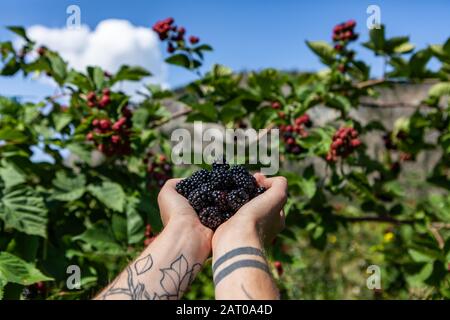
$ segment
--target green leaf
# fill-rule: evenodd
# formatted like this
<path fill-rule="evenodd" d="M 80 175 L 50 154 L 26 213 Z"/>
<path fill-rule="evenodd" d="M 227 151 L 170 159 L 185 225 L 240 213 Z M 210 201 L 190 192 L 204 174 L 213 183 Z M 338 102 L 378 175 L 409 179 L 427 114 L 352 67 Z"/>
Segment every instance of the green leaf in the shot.
<path fill-rule="evenodd" d="M 445 95 L 450 95 L 450 82 L 441 82 L 443 83 L 438 83 L 432 86 L 430 89 L 428 94 L 430 98 L 439 98 Z"/>
<path fill-rule="evenodd" d="M 0 167 L 0 175 L 5 184 L 5 188 L 10 188 L 14 186 L 22 183 L 26 181 L 26 178 L 24 174 L 15 164 L 11 163 L 5 163 L 4 166 Z"/>
<path fill-rule="evenodd" d="M 26 135 L 21 131 L 20 130 L 9 127 L 5 127 L 1 129 L 0 130 L 0 140 L 13 141 L 11 142 L 19 143 L 27 140 L 28 139 Z"/>
<path fill-rule="evenodd" d="M 324 41 L 306 41 L 307 46 L 317 55 L 319 56 L 321 60 L 324 64 L 328 65 L 332 64 L 335 60 L 336 54 L 335 50 L 326 42 Z"/>
<path fill-rule="evenodd" d="M 11 76 L 17 73 L 20 69 L 20 64 L 13 56 L 8 62 L 4 64 L 3 68 L 1 71 L 1 75 L 6 76 Z"/>
<path fill-rule="evenodd" d="M 55 178 L 52 182 L 56 189 L 52 196 L 53 199 L 67 202 L 74 201 L 82 197 L 85 191 L 86 177 L 82 174 L 78 174 L 73 176 L 69 176 L 66 172 L 62 171 L 58 171 Z"/>
<path fill-rule="evenodd" d="M 46 238 L 47 214 L 47 209 L 45 205 L 44 200 L 34 189 L 29 187 L 18 186 L 7 191 L 2 198 L 2 205 L 0 208 L 0 217 L 5 223 L 6 228 L 13 228 L 27 234 L 41 236 Z"/>
<path fill-rule="evenodd" d="M 6 252 L 0 252 L 0 292 L 2 289 L 2 284 L 5 284 L 9 282 L 27 286 L 40 281 L 50 281 L 54 279 L 46 276 L 39 271 L 36 267 L 31 264 L 26 262 L 18 257 L 10 253 Z"/>
<path fill-rule="evenodd" d="M 331 107 L 339 110 L 346 114 L 349 112 L 350 112 L 352 106 L 351 103 L 348 98 L 345 97 L 340 95 L 334 95 L 336 96 L 332 96 L 331 99 L 329 99 L 327 104 Z"/>
<path fill-rule="evenodd" d="M 93 81 L 95 85 L 96 88 L 99 89 L 103 88 L 104 83 L 105 79 L 104 72 L 101 68 L 97 67 L 96 66 L 93 70 Z"/>
<path fill-rule="evenodd" d="M 198 46 L 192 49 L 195 51 L 213 51 L 213 49 L 210 45 L 204 44 Z"/>
<path fill-rule="evenodd" d="M 206 102 L 204 103 L 200 103 L 191 105 L 191 108 L 196 111 L 203 115 L 207 118 L 212 121 L 216 121 L 217 119 L 217 112 L 213 103 L 211 102 Z"/>
<path fill-rule="evenodd" d="M 119 212 L 123 212 L 125 203 L 125 194 L 122 188 L 119 184 L 111 182 L 105 181 L 101 186 L 91 185 L 88 186 L 88 190 L 101 202 L 107 207 L 111 209 Z"/>
<path fill-rule="evenodd" d="M 394 48 L 394 52 L 397 53 L 402 54 L 412 52 L 415 48 L 415 46 L 413 44 L 409 43 L 405 43 L 400 45 L 399 45 Z"/>
<path fill-rule="evenodd" d="M 67 126 L 72 120 L 72 116 L 68 113 L 64 112 L 66 113 L 54 113 L 53 116 L 53 120 L 55 125 L 55 129 L 58 133 L 59 132 Z"/>
<path fill-rule="evenodd" d="M 27 37 L 26 31 L 23 27 L 19 26 L 10 26 L 6 28 L 22 38 L 28 42 L 32 41 Z"/>
<path fill-rule="evenodd" d="M 144 222 L 142 218 L 137 209 L 139 205 L 140 201 L 137 197 L 128 197 L 127 200 L 126 208 L 127 226 L 127 230 L 128 244 L 133 244 L 142 242 L 144 235 Z"/>
<path fill-rule="evenodd" d="M 427 262 L 432 262 L 436 259 L 435 258 L 434 256 L 418 250 L 414 249 L 408 249 L 408 252 L 412 259 L 416 262 L 424 262 L 429 263 Z"/>
<path fill-rule="evenodd" d="M 369 37 L 370 35 L 370 40 L 373 46 L 374 51 L 378 53 L 378 52 L 382 52 L 384 51 L 385 41 L 385 29 L 384 25 L 380 25 L 382 26 L 378 29 L 375 28 L 370 30 Z"/>
<path fill-rule="evenodd" d="M 67 76 L 67 65 L 59 55 L 53 53 L 48 55 L 48 59 L 50 60 L 50 64 L 52 72 L 52 76 L 53 75 L 55 80 L 59 85 L 63 84 Z"/>
<path fill-rule="evenodd" d="M 109 223 L 105 219 L 97 222 L 81 234 L 72 238 L 74 240 L 80 240 L 84 242 L 91 247 L 91 250 L 98 252 L 102 254 L 110 254 L 114 255 L 119 254 L 123 254 L 124 252 L 123 248 L 120 245 L 115 239 L 114 235 Z"/>
<path fill-rule="evenodd" d="M 165 62 L 170 64 L 180 66 L 189 69 L 191 63 L 188 57 L 189 56 L 187 56 L 183 54 L 176 54 L 166 58 Z"/>
<path fill-rule="evenodd" d="M 143 78 L 149 76 L 151 76 L 151 73 L 141 67 L 135 66 L 132 67 L 127 65 L 123 65 L 115 75 L 112 80 L 111 82 L 113 83 L 126 80 L 129 81 L 139 81 Z"/>
<path fill-rule="evenodd" d="M 87 149 L 85 145 L 77 143 L 71 143 L 67 145 L 67 149 L 68 149 L 74 154 L 77 156 L 83 161 L 87 163 L 90 163 L 91 161 L 91 151 L 88 149 Z"/>

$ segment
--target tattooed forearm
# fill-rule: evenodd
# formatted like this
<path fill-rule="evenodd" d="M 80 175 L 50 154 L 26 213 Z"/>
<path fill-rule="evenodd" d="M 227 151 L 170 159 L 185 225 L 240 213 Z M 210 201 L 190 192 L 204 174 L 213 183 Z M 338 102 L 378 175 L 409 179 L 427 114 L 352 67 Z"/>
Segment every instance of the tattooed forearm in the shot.
<path fill-rule="evenodd" d="M 214 279 L 214 283 L 216 286 L 224 279 L 235 271 L 242 268 L 254 268 L 259 269 L 265 272 L 270 275 L 270 271 L 265 261 L 264 256 L 263 252 L 259 249 L 251 247 L 241 247 L 232 250 L 226 253 L 217 259 L 213 266 Z M 238 260 L 216 272 L 219 268 L 223 264 L 233 258 L 240 256 L 241 255 L 250 255 L 257 256 L 263 259 L 264 263 L 256 259 L 242 259 Z"/>
<path fill-rule="evenodd" d="M 225 262 L 236 256 L 241 255 L 255 255 L 264 258 L 262 251 L 256 248 L 250 247 L 241 247 L 232 250 L 226 253 L 216 260 L 212 268 L 214 273 L 217 269 L 217 268 Z"/>
<path fill-rule="evenodd" d="M 161 278 L 159 282 L 159 286 L 155 285 L 153 286 L 146 281 L 150 272 L 157 272 L 152 269 L 154 263 L 151 254 L 137 260 L 126 268 L 126 285 L 122 287 L 118 286 L 120 276 L 116 279 L 106 291 L 99 296 L 100 299 L 106 299 L 111 296 L 116 295 L 121 295 L 132 300 L 148 300 L 171 299 L 179 299 L 187 288 L 189 284 L 193 281 L 195 275 L 201 267 L 201 264 L 197 263 L 190 267 L 188 261 L 182 254 L 172 261 L 169 267 L 160 269 L 161 274 Z"/>
<path fill-rule="evenodd" d="M 248 293 L 243 284 L 241 284 L 241 288 L 246 296 L 249 300 L 254 300 L 254 298 Z"/>

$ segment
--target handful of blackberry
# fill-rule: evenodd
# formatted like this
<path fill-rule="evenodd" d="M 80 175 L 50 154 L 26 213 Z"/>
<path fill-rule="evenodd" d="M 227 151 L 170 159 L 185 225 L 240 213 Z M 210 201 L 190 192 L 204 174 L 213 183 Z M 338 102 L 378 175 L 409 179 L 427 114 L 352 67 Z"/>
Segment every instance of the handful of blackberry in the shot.
<path fill-rule="evenodd" d="M 214 161 L 211 171 L 203 169 L 197 171 L 191 176 L 178 182 L 176 186 L 177 192 L 187 198 L 189 202 L 196 211 L 202 224 L 214 230 L 220 225 L 236 213 L 244 204 L 265 191 L 265 187 L 259 187 L 254 177 L 247 171 L 245 167 L 238 165 L 230 167 L 226 162 L 220 163 Z"/>

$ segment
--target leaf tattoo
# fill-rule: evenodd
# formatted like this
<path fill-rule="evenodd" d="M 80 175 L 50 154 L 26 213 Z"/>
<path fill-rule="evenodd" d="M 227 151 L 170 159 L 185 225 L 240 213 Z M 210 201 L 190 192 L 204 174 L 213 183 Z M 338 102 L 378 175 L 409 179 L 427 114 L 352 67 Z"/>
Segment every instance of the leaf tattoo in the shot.
<path fill-rule="evenodd" d="M 151 293 L 148 292 L 144 283 L 139 281 L 138 276 L 142 276 L 153 268 L 153 259 L 150 253 L 149 255 L 139 259 L 131 265 L 126 268 L 127 276 L 127 286 L 124 288 L 117 288 L 116 286 L 119 278 L 117 278 L 105 292 L 98 297 L 105 300 L 108 296 L 115 295 L 124 295 L 128 297 L 132 300 L 159 300 L 166 299 L 168 300 L 179 299 L 193 280 L 195 275 L 201 267 L 201 264 L 195 263 L 190 269 L 188 261 L 182 254 L 170 264 L 170 267 L 160 269 L 162 276 L 160 282 L 161 287 L 165 293 L 161 295 L 155 292 Z"/>
<path fill-rule="evenodd" d="M 153 265 L 153 260 L 151 254 L 147 255 L 147 256 L 136 261 L 135 266 L 134 265 L 135 269 L 137 275 L 140 275 L 150 270 Z"/>

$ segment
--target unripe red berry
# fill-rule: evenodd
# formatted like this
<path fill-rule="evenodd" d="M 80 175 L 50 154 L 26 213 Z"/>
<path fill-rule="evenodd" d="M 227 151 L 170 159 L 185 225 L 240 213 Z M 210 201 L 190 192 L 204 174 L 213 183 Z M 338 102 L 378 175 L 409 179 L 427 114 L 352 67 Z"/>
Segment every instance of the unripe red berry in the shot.
<path fill-rule="evenodd" d="M 343 47 L 344 46 L 340 44 L 336 44 L 334 47 L 335 50 L 339 52 L 342 51 Z"/>
<path fill-rule="evenodd" d="M 283 273 L 284 272 L 282 264 L 280 261 L 275 261 L 274 264 L 274 266 L 277 272 L 278 276 L 281 276 Z"/>
<path fill-rule="evenodd" d="M 276 110 L 281 108 L 281 106 L 280 102 L 276 101 L 273 101 L 271 105 L 272 109 L 275 109 Z"/>
<path fill-rule="evenodd" d="M 92 91 L 87 94 L 87 99 L 88 101 L 92 101 L 96 100 L 96 96 L 95 92 Z"/>
<path fill-rule="evenodd" d="M 111 136 L 111 142 L 114 144 L 116 144 L 120 142 L 120 136 L 118 135 L 115 135 Z"/>
<path fill-rule="evenodd" d="M 356 148 L 361 145 L 361 141 L 358 139 L 355 139 L 351 140 L 351 146 L 354 148 Z"/>
<path fill-rule="evenodd" d="M 106 130 L 110 128 L 111 124 L 110 120 L 106 119 L 102 119 L 101 121 L 100 119 L 99 125 L 101 129 Z"/>
<path fill-rule="evenodd" d="M 86 140 L 91 141 L 92 141 L 94 137 L 92 132 L 89 132 L 86 136 Z"/>
<path fill-rule="evenodd" d="M 191 36 L 190 35 L 189 40 L 191 44 L 194 44 L 198 43 L 200 39 L 198 37 L 194 36 Z"/>
<path fill-rule="evenodd" d="M 108 95 L 103 95 L 99 103 L 100 108 L 101 107 L 105 107 L 109 104 L 111 100 L 110 101 L 110 96 Z"/>
<path fill-rule="evenodd" d="M 43 56 L 46 52 L 47 51 L 46 47 L 42 46 L 37 49 L 37 53 L 41 56 Z"/>

